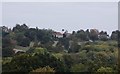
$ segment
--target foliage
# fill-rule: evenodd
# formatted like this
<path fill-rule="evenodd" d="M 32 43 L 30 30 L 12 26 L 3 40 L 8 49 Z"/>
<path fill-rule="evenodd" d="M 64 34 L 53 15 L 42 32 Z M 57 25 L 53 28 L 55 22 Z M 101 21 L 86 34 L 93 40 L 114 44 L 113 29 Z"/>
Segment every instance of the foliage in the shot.
<path fill-rule="evenodd" d="M 114 70 L 112 68 L 108 67 L 101 67 L 96 71 L 99 72 L 114 72 Z"/>
<path fill-rule="evenodd" d="M 109 39 L 107 33 L 107 32 L 102 31 L 100 32 L 96 29 L 91 29 L 90 32 L 88 28 L 86 31 L 82 30 L 78 30 L 77 32 L 73 31 L 73 33 L 69 35 L 67 35 L 68 33 L 66 32 L 64 37 L 62 38 L 55 38 L 52 35 L 54 31 L 50 29 L 46 29 L 30 28 L 25 24 L 22 25 L 16 24 L 16 26 L 12 28 L 14 29 L 8 29 L 6 26 L 2 27 L 2 32 L 0 32 L 2 41 L 2 54 L 4 57 L 2 64 L 3 66 L 3 72 L 28 72 L 28 73 L 32 71 L 41 71 L 39 72 L 47 71 L 47 69 L 50 69 L 50 71 L 61 72 L 94 72 L 105 71 L 103 72 L 112 71 L 117 71 L 118 69 L 117 67 L 118 63 L 117 58 L 118 60 L 118 44 L 120 44 L 120 43 L 116 41 L 119 39 L 119 34 L 120 32 L 117 30 L 112 32 L 112 33 Z M 22 50 L 27 50 L 27 52 L 23 54 L 19 54 L 13 55 L 15 54 L 12 49 L 14 49 L 14 48 Z M 4 58 L 6 57 L 10 57 L 12 59 Z M 54 45 L 55 41 L 57 43 Z M 0 29 L 1 31 L 1 27 Z"/>
<path fill-rule="evenodd" d="M 44 66 L 46 67 L 36 69 L 31 72 L 40 72 L 38 73 L 42 72 L 42 74 L 45 73 L 51 72 L 55 72 L 54 68 L 48 67 L 50 66 Z"/>
<path fill-rule="evenodd" d="M 56 57 L 58 59 L 63 59 L 63 54 L 61 53 L 53 53 L 52 55 Z"/>
<path fill-rule="evenodd" d="M 17 41 L 17 45 L 25 47 L 29 46 L 30 42 L 30 39 L 24 36 L 24 33 L 20 32 L 21 33 L 16 33 L 15 36 L 15 40 Z"/>
<path fill-rule="evenodd" d="M 33 53 L 39 53 L 43 54 L 47 53 L 47 49 L 38 47 L 36 47 L 33 51 Z"/>
<path fill-rule="evenodd" d="M 77 31 L 76 37 L 79 38 L 84 41 L 88 40 L 86 32 L 84 30 L 81 30 Z"/>
<path fill-rule="evenodd" d="M 76 64 L 71 67 L 71 72 L 87 72 L 87 69 L 85 65 L 80 63 L 81 64 Z"/>
<path fill-rule="evenodd" d="M 68 72 L 70 67 L 71 69 L 71 65 L 72 67 L 74 60 L 73 62 L 73 58 L 69 55 L 63 55 L 63 60 L 67 68 L 67 70 Z"/>
<path fill-rule="evenodd" d="M 98 30 L 94 29 L 91 29 L 90 32 L 90 39 L 94 41 L 97 40 L 98 40 L 98 32 L 99 34 Z"/>
<path fill-rule="evenodd" d="M 118 36 L 120 32 L 117 30 L 115 31 L 113 31 L 111 35 L 111 39 L 114 40 L 118 40 L 119 37 Z"/>
<path fill-rule="evenodd" d="M 11 62 L 4 64 L 3 65 L 3 72 L 8 72 L 6 71 L 13 72 L 28 72 L 32 71 L 32 70 L 40 67 L 49 66 L 55 69 L 55 71 L 59 71 L 57 72 L 61 71 L 59 72 L 65 71 L 65 67 L 62 61 L 59 60 L 61 59 L 58 59 L 49 53 L 48 52 L 44 52 L 44 53 L 45 54 L 41 53 L 41 50 L 43 52 L 44 49 L 40 48 L 36 48 L 39 50 L 35 52 L 37 53 L 27 54 L 21 54 L 14 57 L 13 58 L 11 61 Z"/>
<path fill-rule="evenodd" d="M 59 38 L 59 43 L 65 47 L 65 49 L 67 49 L 68 51 L 69 47 L 69 39 L 67 38 L 61 38 L 60 40 Z"/>
<path fill-rule="evenodd" d="M 32 66 L 33 62 L 34 61 L 36 60 L 32 60 L 32 57 L 30 55 L 26 54 L 22 54 L 20 55 L 19 55 L 15 57 L 13 57 L 13 58 L 9 63 L 3 64 L 3 72 L 27 72 L 31 70 L 32 70 L 31 64 Z"/>
<path fill-rule="evenodd" d="M 16 24 L 15 28 L 14 26 L 13 28 L 13 32 L 17 32 L 15 33 L 19 32 L 23 32 L 27 30 L 28 28 L 29 27 L 25 24 L 21 25 L 20 24 Z"/>
<path fill-rule="evenodd" d="M 13 50 L 15 43 L 14 41 L 7 37 L 3 37 L 5 38 L 2 38 L 2 56 L 5 57 L 13 56 L 14 52 Z"/>
<path fill-rule="evenodd" d="M 78 44 L 78 43 L 74 41 L 71 43 L 71 45 L 68 52 L 75 52 L 76 53 L 80 51 L 78 50 L 82 47 L 79 45 Z"/>

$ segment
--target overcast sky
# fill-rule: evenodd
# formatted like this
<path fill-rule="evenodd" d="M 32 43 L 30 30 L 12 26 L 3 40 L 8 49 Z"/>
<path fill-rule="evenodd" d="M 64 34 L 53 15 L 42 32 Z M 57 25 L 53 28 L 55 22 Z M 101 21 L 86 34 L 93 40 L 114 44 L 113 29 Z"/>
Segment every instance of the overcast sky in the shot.
<path fill-rule="evenodd" d="M 116 2 L 4 2 L 6 3 L 2 3 L 2 24 L 6 26 L 11 27 L 15 26 L 17 23 L 20 24 L 26 23 L 29 27 L 30 27 L 49 28 L 54 30 L 59 31 L 64 28 L 66 30 L 68 30 L 68 32 L 72 32 L 74 30 L 76 31 L 80 29 L 85 29 L 83 30 L 94 28 L 101 30 L 107 31 L 109 34 L 114 30 L 118 29 L 118 3 Z"/>

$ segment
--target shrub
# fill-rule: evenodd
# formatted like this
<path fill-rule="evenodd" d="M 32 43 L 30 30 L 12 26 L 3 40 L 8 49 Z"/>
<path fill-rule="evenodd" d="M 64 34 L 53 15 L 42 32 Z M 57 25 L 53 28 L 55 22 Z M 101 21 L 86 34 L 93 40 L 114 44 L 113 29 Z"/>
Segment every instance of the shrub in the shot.
<path fill-rule="evenodd" d="M 80 63 L 81 64 L 76 64 L 71 67 L 71 72 L 86 72 L 87 70 L 86 66 L 85 65 Z"/>
<path fill-rule="evenodd" d="M 46 73 L 50 72 L 54 73 L 55 72 L 54 68 L 48 67 L 50 66 L 46 66 L 44 67 L 40 68 L 42 67 L 36 69 L 30 72 L 38 72 L 42 74 L 46 74 Z"/>
<path fill-rule="evenodd" d="M 99 72 L 114 72 L 114 70 L 112 68 L 108 67 L 101 67 L 96 71 Z"/>

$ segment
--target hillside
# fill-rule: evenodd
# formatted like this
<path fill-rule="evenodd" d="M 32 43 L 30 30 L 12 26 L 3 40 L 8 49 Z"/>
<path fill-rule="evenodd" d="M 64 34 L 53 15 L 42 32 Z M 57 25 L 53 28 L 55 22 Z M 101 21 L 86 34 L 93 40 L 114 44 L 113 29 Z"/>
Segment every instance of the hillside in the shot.
<path fill-rule="evenodd" d="M 83 30 L 73 31 L 73 33 L 69 33 L 68 31 L 64 31 L 63 33 L 57 32 L 51 29 L 40 29 L 36 27 L 37 28 L 30 28 L 25 24 L 21 25 L 17 24 L 13 29 L 9 29 L 6 27 L 1 27 L 2 29 L 2 53 L 3 57 L 2 62 L 3 68 L 3 72 L 29 72 L 27 73 L 33 72 L 37 72 L 35 71 L 42 72 L 89 72 L 115 72 L 115 74 L 119 70 L 117 64 L 118 66 L 118 35 L 120 32 L 117 30 L 112 32 L 111 36 L 107 34 L 107 32 L 106 31 L 102 31 L 100 32 L 96 29 L 88 29 L 85 31 Z M 18 50 L 17 52 L 15 51 Z"/>

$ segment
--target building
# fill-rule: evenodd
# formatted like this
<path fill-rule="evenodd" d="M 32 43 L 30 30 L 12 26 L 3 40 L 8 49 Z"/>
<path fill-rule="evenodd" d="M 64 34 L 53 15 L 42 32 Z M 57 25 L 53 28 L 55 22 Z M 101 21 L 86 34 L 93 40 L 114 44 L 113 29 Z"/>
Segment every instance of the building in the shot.
<path fill-rule="evenodd" d="M 63 37 L 63 34 L 59 32 L 54 32 L 53 35 L 54 37 L 61 38 Z"/>
<path fill-rule="evenodd" d="M 54 31 L 53 36 L 59 38 L 69 37 L 71 34 L 72 33 L 68 33 L 66 30 L 65 32 L 60 33 L 62 32 L 55 32 Z"/>

